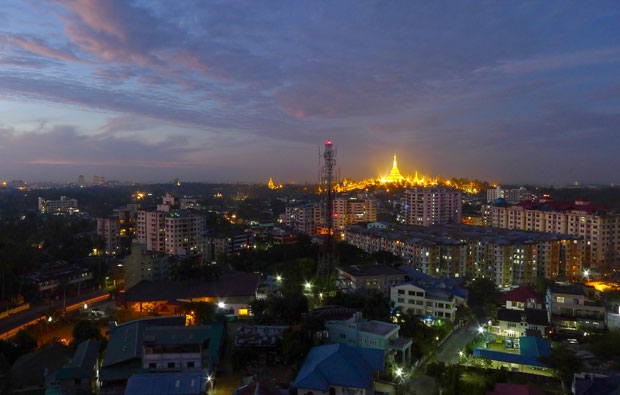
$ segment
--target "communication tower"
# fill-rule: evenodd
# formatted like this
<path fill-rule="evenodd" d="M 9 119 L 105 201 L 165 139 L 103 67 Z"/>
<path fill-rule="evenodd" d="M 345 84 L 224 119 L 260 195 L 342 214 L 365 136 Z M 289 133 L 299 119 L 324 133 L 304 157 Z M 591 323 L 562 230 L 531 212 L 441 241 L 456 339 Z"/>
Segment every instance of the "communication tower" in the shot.
<path fill-rule="evenodd" d="M 327 140 L 325 143 L 323 153 L 319 156 L 320 164 L 319 180 L 321 196 L 321 219 L 324 236 L 324 240 L 320 250 L 320 254 L 317 267 L 317 276 L 320 287 L 329 293 L 331 290 L 331 278 L 335 264 L 335 253 L 334 230 L 333 220 L 334 216 L 334 209 L 335 187 L 337 183 L 336 166 L 336 150 L 331 141 Z"/>

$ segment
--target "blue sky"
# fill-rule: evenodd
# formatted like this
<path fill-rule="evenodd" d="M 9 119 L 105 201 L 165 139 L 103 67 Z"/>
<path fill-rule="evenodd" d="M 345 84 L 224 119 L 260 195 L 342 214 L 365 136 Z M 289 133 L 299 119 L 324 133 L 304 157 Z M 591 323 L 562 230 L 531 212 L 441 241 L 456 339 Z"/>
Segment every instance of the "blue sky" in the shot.
<path fill-rule="evenodd" d="M 73 180 L 79 175 L 101 174 L 112 180 L 167 181 L 176 178 L 198 181 L 265 181 L 270 175 L 278 182 L 303 182 L 316 180 L 318 148 L 327 137 L 336 143 L 341 176 L 360 178 L 388 172 L 393 152 L 398 154 L 401 172 L 476 178 L 499 182 L 620 182 L 620 6 L 617 1 L 372 1 L 104 1 L 64 0 L 48 1 L 3 1 L 0 11 L 0 179 Z"/>

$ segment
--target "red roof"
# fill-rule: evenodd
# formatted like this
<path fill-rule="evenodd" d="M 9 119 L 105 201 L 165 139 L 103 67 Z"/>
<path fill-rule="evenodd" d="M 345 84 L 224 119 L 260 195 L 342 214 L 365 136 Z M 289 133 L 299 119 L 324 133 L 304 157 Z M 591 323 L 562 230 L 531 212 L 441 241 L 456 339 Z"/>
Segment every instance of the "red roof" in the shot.
<path fill-rule="evenodd" d="M 531 387 L 527 385 L 521 384 L 496 383 L 493 391 L 487 391 L 485 395 L 544 395 L 547 393 L 543 390 L 535 387 Z"/>
<path fill-rule="evenodd" d="M 559 212 L 574 210 L 583 211 L 590 213 L 597 211 L 606 211 L 609 209 L 605 206 L 592 204 L 588 199 L 580 198 L 574 202 L 560 201 L 555 201 L 551 199 L 547 199 L 543 201 L 537 201 L 525 200 L 515 205 L 521 207 L 527 210 L 536 210 L 543 209 L 546 207 L 552 211 Z"/>
<path fill-rule="evenodd" d="M 534 291 L 534 289 L 528 286 L 521 286 L 504 294 L 501 300 L 504 302 L 511 301 L 516 301 L 526 303 L 528 299 L 534 298 L 537 303 L 543 304 L 543 300 L 542 296 Z"/>

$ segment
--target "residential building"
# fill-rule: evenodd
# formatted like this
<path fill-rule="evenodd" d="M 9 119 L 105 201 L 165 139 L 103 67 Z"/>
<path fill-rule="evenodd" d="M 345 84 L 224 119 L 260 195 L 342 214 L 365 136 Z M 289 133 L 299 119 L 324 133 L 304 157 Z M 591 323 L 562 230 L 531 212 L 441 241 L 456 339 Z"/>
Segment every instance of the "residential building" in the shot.
<path fill-rule="evenodd" d="M 104 394 L 123 393 L 127 380 L 134 374 L 153 372 L 181 372 L 198 373 L 205 372 L 214 380 L 214 373 L 219 362 L 224 329 L 222 325 L 184 327 L 186 317 L 169 317 L 165 318 L 146 319 L 129 322 L 119 326 L 113 326 L 110 330 L 110 339 L 105 352 L 101 372 L 102 387 L 100 393 Z"/>
<path fill-rule="evenodd" d="M 234 346 L 236 351 L 242 351 L 247 358 L 251 358 L 258 362 L 262 363 L 275 364 L 281 355 L 283 334 L 290 328 L 287 326 L 241 326 L 236 329 L 234 341 Z"/>
<path fill-rule="evenodd" d="M 567 202 L 555 201 L 547 196 L 535 201 L 523 201 L 515 205 L 499 204 L 491 205 L 491 213 L 488 221 L 490 226 L 502 228 L 528 230 L 544 232 L 568 234 L 577 237 L 584 243 L 579 253 L 582 261 L 599 271 L 606 271 L 620 268 L 620 215 L 602 206 L 596 205 L 585 199 L 579 199 L 574 202 Z"/>
<path fill-rule="evenodd" d="M 233 232 L 214 234 L 208 234 L 206 237 L 206 258 L 214 262 L 218 257 L 224 255 L 228 257 L 237 254 L 252 247 L 254 243 L 253 233 L 248 231 L 242 231 L 240 232 Z"/>
<path fill-rule="evenodd" d="M 85 185 L 85 179 L 84 175 L 79 175 L 78 180 L 78 186 L 80 187 L 84 187 Z"/>
<path fill-rule="evenodd" d="M 438 224 L 443 224 L 452 223 L 457 224 L 461 223 L 462 201 L 462 192 L 458 190 L 442 187 L 418 187 L 405 191 L 405 220 L 407 224 L 427 226 Z"/>
<path fill-rule="evenodd" d="M 380 349 L 387 359 L 391 361 L 397 360 L 401 363 L 409 362 L 411 358 L 411 350 L 412 340 L 409 338 L 399 337 L 399 332 L 400 326 L 396 324 L 372 320 L 363 319 L 361 313 L 355 313 L 349 320 L 333 320 L 325 322 L 325 328 L 327 329 L 330 342 L 343 344 L 365 348 Z"/>
<path fill-rule="evenodd" d="M 162 204 L 158 205 L 156 211 L 139 210 L 137 214 L 137 238 L 139 242 L 146 244 L 148 251 L 162 252 L 171 255 L 202 255 L 206 250 L 204 233 L 207 224 L 204 217 L 189 210 L 173 210 L 175 198 L 168 194 L 162 198 Z"/>
<path fill-rule="evenodd" d="M 575 330 L 582 328 L 605 329 L 606 325 L 606 311 L 604 306 L 600 299 L 600 293 L 593 288 L 577 283 L 567 285 L 553 284 L 547 290 L 546 299 L 548 318 L 554 330 L 558 331 Z"/>
<path fill-rule="evenodd" d="M 517 288 L 504 293 L 501 298 L 503 306 L 507 309 L 521 310 L 530 309 L 545 309 L 545 300 L 543 296 L 539 294 L 530 286 L 521 286 Z"/>
<path fill-rule="evenodd" d="M 204 325 L 194 326 L 148 326 L 144 328 L 141 347 L 142 351 L 142 368 L 153 372 L 174 371 L 198 372 L 205 370 L 210 374 L 214 372 L 219 360 L 220 352 L 224 329 L 222 325 L 217 324 L 208 326 Z"/>
<path fill-rule="evenodd" d="M 520 353 L 498 351 L 487 349 L 473 349 L 473 357 L 487 359 L 491 361 L 492 368 L 499 369 L 505 369 L 509 371 L 537 374 L 549 374 L 543 371 L 549 369 L 545 363 L 541 362 L 539 358 L 550 355 L 551 347 L 549 341 L 536 336 L 520 337 Z"/>
<path fill-rule="evenodd" d="M 514 189 L 503 189 L 499 186 L 495 187 L 497 188 L 487 190 L 487 202 L 492 203 L 499 199 L 505 199 L 509 203 L 519 203 L 519 202 L 532 199 L 532 193 L 528 191 L 523 187 L 518 188 Z"/>
<path fill-rule="evenodd" d="M 405 280 L 405 272 L 387 265 L 373 264 L 365 265 L 354 265 L 336 268 L 338 272 L 337 285 L 338 289 L 348 292 L 362 292 L 377 291 L 387 296 L 389 293 L 390 287 Z"/>
<path fill-rule="evenodd" d="M 26 278 L 37 286 L 39 292 L 41 297 L 48 297 L 55 293 L 60 286 L 66 287 L 68 286 L 85 289 L 89 285 L 93 278 L 93 273 L 87 266 L 79 263 L 72 263 L 60 260 L 61 261 L 55 261 L 43 263 L 38 270 L 27 275 Z"/>
<path fill-rule="evenodd" d="M 98 376 L 99 370 L 99 351 L 100 343 L 90 339 L 79 344 L 76 349 L 70 364 L 59 369 L 54 376 L 52 387 L 57 387 L 60 393 L 85 393 L 95 393 L 99 386 L 99 380 Z"/>
<path fill-rule="evenodd" d="M 61 196 L 60 199 L 56 200 L 49 199 L 47 200 L 41 197 L 38 198 L 38 210 L 43 214 L 72 213 L 79 212 L 77 199 L 69 198 L 65 196 Z"/>
<path fill-rule="evenodd" d="M 466 303 L 468 290 L 460 286 L 461 282 L 459 279 L 441 278 L 435 278 L 415 270 L 407 270 L 407 274 L 413 280 L 397 284 L 391 287 L 391 292 L 390 297 L 395 306 L 403 311 L 411 311 L 415 314 L 427 317 L 433 320 L 438 319 L 446 319 L 455 320 L 457 307 Z"/>
<path fill-rule="evenodd" d="M 334 199 L 333 214 L 333 222 L 334 230 L 340 232 L 344 231 L 346 225 L 354 225 L 360 223 L 376 222 L 377 218 L 377 201 L 375 198 L 365 197 L 361 198 L 353 197 L 338 197 Z"/>
<path fill-rule="evenodd" d="M 204 370 L 199 372 L 176 372 L 156 373 L 134 374 L 128 380 L 124 395 L 162 394 L 171 395 L 206 395 L 213 385 L 211 376 Z"/>
<path fill-rule="evenodd" d="M 162 314 L 179 314 L 179 307 L 186 302 L 201 301 L 216 303 L 220 309 L 224 309 L 227 315 L 236 316 L 249 316 L 249 302 L 256 298 L 260 275 L 242 272 L 224 272 L 216 279 L 208 281 L 179 282 L 170 280 L 149 281 L 143 280 L 126 291 L 123 296 L 123 301 L 129 309 L 140 312 L 145 311 L 156 311 Z"/>
<path fill-rule="evenodd" d="M 97 236 L 103 240 L 103 251 L 99 251 L 98 254 L 109 255 L 118 255 L 121 251 L 120 222 L 118 218 L 114 217 L 108 217 L 106 218 L 97 218 Z"/>
<path fill-rule="evenodd" d="M 290 227 L 298 232 L 310 235 L 316 235 L 321 222 L 321 211 L 319 206 L 315 204 L 304 204 L 306 203 L 293 206 L 286 206 L 285 211 L 284 222 L 286 226 Z"/>
<path fill-rule="evenodd" d="M 519 310 L 503 308 L 497 311 L 498 330 L 497 335 L 510 338 L 521 338 L 527 336 L 537 336 L 542 337 L 546 335 L 546 331 L 549 324 L 546 310 L 529 309 Z"/>
<path fill-rule="evenodd" d="M 382 350 L 350 346 L 345 343 L 313 347 L 308 354 L 293 383 L 297 395 L 328 395 L 341 394 L 370 395 L 374 394 L 374 376 L 376 372 L 381 371 L 385 368 L 385 359 Z"/>
<path fill-rule="evenodd" d="M 386 251 L 400 257 L 406 265 L 437 277 L 483 277 L 492 279 L 499 287 L 512 287 L 522 285 L 533 285 L 538 277 L 557 279 L 579 279 L 582 275 L 580 250 L 582 243 L 577 237 L 569 235 L 495 228 L 483 226 L 471 226 L 460 224 L 448 224 L 431 226 L 393 225 L 390 229 L 368 228 L 360 226 L 348 226 L 345 232 L 345 241 L 369 253 Z"/>
<path fill-rule="evenodd" d="M 125 258 L 124 263 L 125 286 L 127 290 L 143 280 L 153 281 L 162 280 L 168 280 L 170 277 L 169 269 L 171 262 L 170 257 L 166 254 L 147 250 L 146 245 L 134 240 L 131 250 L 131 254 Z"/>

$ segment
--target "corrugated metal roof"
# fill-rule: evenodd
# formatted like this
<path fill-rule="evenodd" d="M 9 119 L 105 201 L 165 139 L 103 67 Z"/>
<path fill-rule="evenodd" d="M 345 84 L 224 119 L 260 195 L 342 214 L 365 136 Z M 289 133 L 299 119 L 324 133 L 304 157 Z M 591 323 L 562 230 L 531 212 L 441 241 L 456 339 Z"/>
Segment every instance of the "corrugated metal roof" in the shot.
<path fill-rule="evenodd" d="M 131 376 L 128 381 L 125 391 L 125 395 L 189 395 L 205 393 L 208 380 L 206 371 L 200 372 L 159 373 L 140 374 Z"/>

